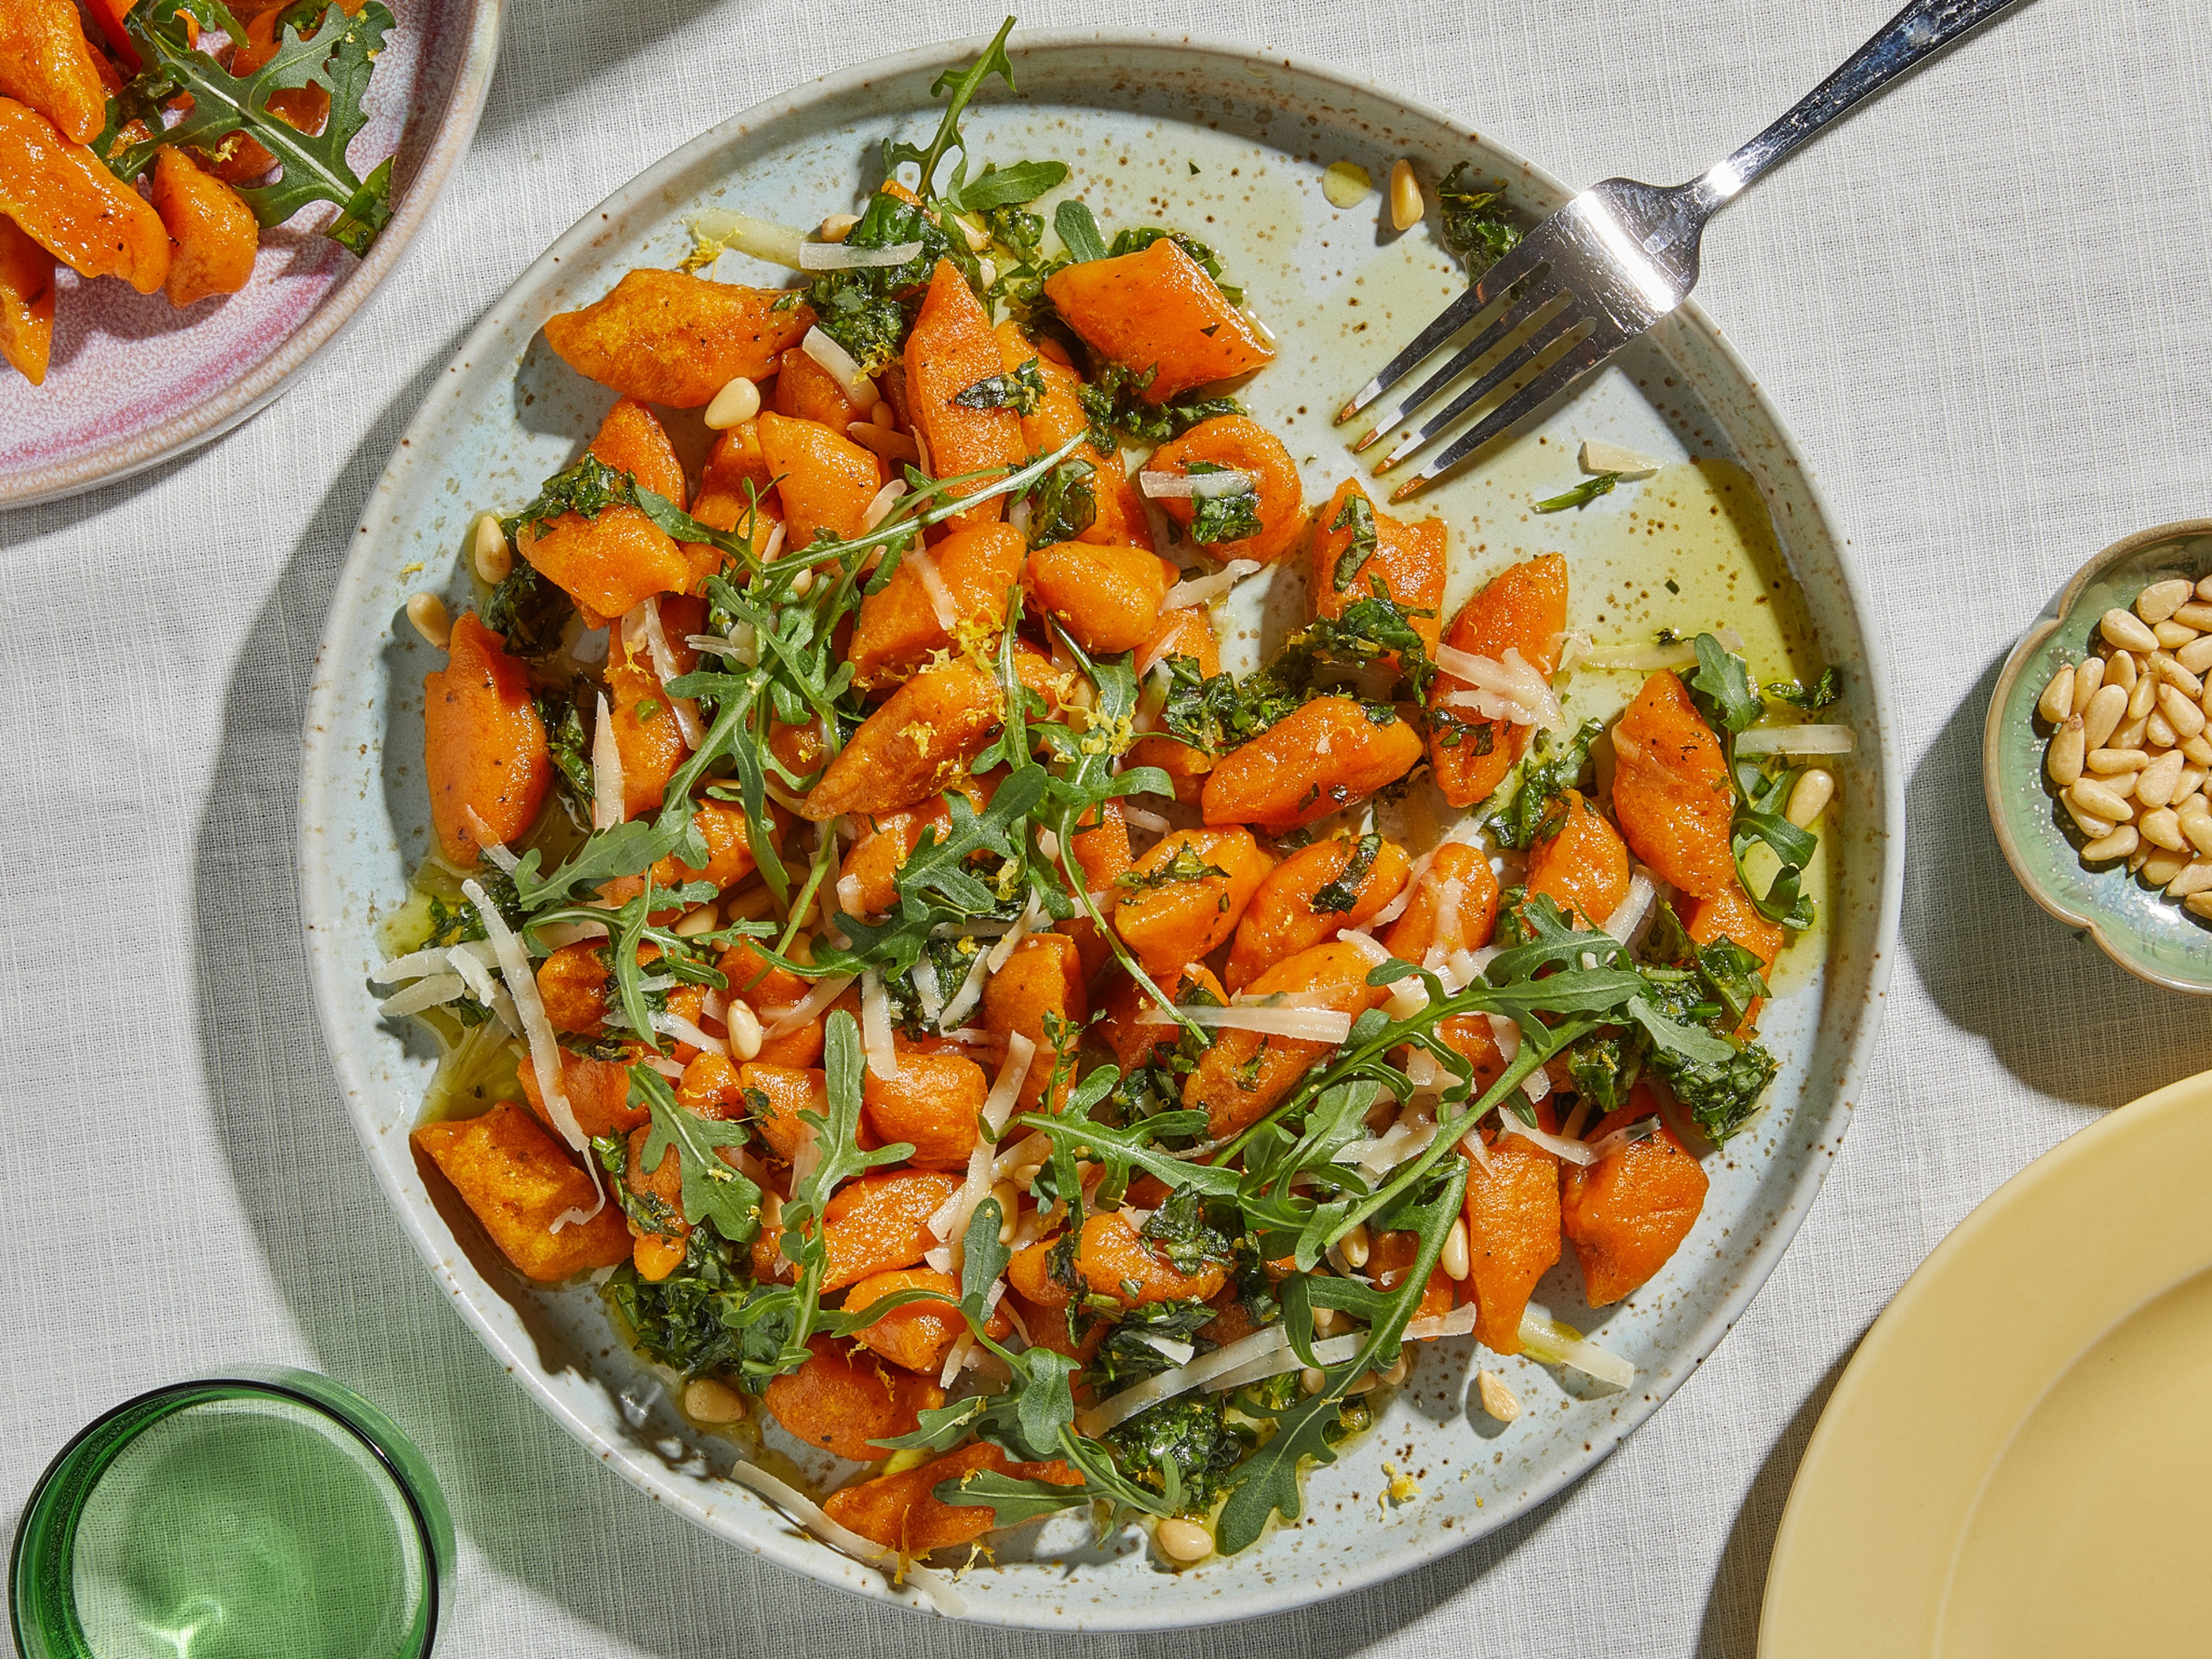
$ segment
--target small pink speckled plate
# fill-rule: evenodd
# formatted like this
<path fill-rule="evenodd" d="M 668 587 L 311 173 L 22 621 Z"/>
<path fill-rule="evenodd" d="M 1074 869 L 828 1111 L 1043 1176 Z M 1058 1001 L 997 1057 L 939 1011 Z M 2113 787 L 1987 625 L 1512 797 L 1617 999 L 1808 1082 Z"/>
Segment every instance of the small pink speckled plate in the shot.
<path fill-rule="evenodd" d="M 225 432 L 274 398 L 291 375 L 342 331 L 403 254 L 449 172 L 467 149 L 485 100 L 496 52 L 500 0 L 388 0 L 396 16 L 367 100 L 369 120 L 350 149 L 358 172 L 393 155 L 393 216 L 362 260 L 321 237 L 316 227 L 334 210 L 321 206 L 263 234 L 252 279 L 240 293 L 176 310 L 161 293 L 142 296 L 118 280 L 84 281 L 62 270 L 51 365 L 42 386 L 0 368 L 0 507 L 61 495 L 129 475 Z"/>

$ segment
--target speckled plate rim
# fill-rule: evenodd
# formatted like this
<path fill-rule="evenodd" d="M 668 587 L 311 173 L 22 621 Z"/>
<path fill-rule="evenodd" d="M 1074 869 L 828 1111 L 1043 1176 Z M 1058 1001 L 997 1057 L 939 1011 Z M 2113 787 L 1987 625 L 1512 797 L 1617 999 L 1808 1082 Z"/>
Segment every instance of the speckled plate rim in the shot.
<path fill-rule="evenodd" d="M 2212 997 L 2212 980 L 2193 980 L 2170 974 L 2139 958 L 2112 937 L 2094 911 L 2071 905 L 2048 890 L 2029 866 L 2015 834 L 1999 772 L 1999 761 L 2007 740 L 2004 725 L 2022 672 L 2041 647 L 2074 612 L 2082 592 L 2112 568 L 2161 544 L 2190 539 L 2212 539 L 2212 518 L 2174 521 L 2142 530 L 2115 542 L 2086 562 L 2013 647 L 1998 676 L 1984 719 L 1983 775 L 1986 809 L 2003 855 L 2024 890 L 2051 917 L 2087 933 L 2109 958 L 2125 970 L 2148 983 L 2186 994 Z"/>
<path fill-rule="evenodd" d="M 416 171 L 404 186 L 398 209 L 369 251 L 337 283 L 301 326 L 246 377 L 161 425 L 79 454 L 68 461 L 0 476 L 0 510 L 67 496 L 109 483 L 119 481 L 222 435 L 257 412 L 284 390 L 290 379 L 351 325 L 382 282 L 398 269 L 453 169 L 467 153 L 485 106 L 496 60 L 503 0 L 473 0 L 463 37 L 461 65 L 449 100 Z"/>
<path fill-rule="evenodd" d="M 2136 1309 L 2212 1265 L 2212 1243 L 2198 1174 L 2212 1148 L 2212 1071 L 2179 1081 L 2112 1112 L 2060 1143 L 2003 1183 L 1936 1246 L 1863 1338 L 1824 1410 L 1801 1462 L 1778 1531 L 1765 1583 L 1757 1652 L 1760 1659 L 1839 1659 L 1933 1652 L 1959 1543 L 1987 1481 L 2029 1413 L 2088 1347 Z M 1978 1379 L 1971 1389 L 1952 1386 L 1962 1374 Z"/>
<path fill-rule="evenodd" d="M 353 1046 L 349 1021 L 362 989 L 323 928 L 316 896 L 329 890 L 332 842 L 316 832 L 315 804 L 331 787 L 337 757 L 318 732 L 329 729 L 347 684 L 348 665 L 331 659 L 331 647 L 361 625 L 377 512 L 435 420 L 444 393 L 433 391 L 365 508 L 362 531 L 335 592 L 306 712 L 297 863 L 312 991 L 324 1037 L 369 1163 L 410 1239 L 477 1337 L 561 1425 L 632 1486 L 708 1531 L 808 1577 L 895 1606 L 927 1608 L 889 1586 L 881 1575 L 799 1531 L 767 1502 L 732 1486 L 729 1504 L 708 1505 L 677 1484 L 644 1446 L 616 1443 L 579 1415 L 540 1373 L 539 1360 L 502 1334 L 450 1261 L 451 1244 L 431 1208 L 404 1189 L 364 1109 L 371 1068 Z M 1134 1632 L 1267 1616 L 1365 1588 L 1435 1560 L 1543 1502 L 1590 1470 L 1677 1389 L 1720 1341 L 1771 1273 L 1823 1186 L 1830 1158 L 1811 1157 L 1768 1227 L 1741 1256 L 1741 1270 L 1666 1368 L 1590 1433 L 1585 1451 L 1531 1484 L 1516 1501 L 1486 1512 L 1483 1528 L 1433 1531 L 1425 1549 L 1387 1552 L 1324 1583 L 1288 1585 L 1259 1571 L 1245 1575 L 1252 1588 L 1222 1594 L 1196 1617 L 1182 1607 L 1150 1611 L 1140 1596 L 1077 1610 L 998 1602 L 970 1594 L 965 1620 L 985 1624 Z M 1689 331 L 1729 374 L 1772 441 L 1772 465 L 1792 472 L 1835 553 L 1833 574 L 1865 654 L 1854 666 L 1867 685 L 1873 754 L 1880 766 L 1879 823 L 1869 836 L 1880 865 L 1861 1006 L 1845 1017 L 1844 1055 L 1826 1115 L 1790 1126 L 1813 1146 L 1838 1146 L 1877 1038 L 1899 920 L 1905 822 L 1887 646 L 1867 622 L 1876 614 L 1826 502 L 1764 388 L 1732 345 L 1694 303 L 1686 303 L 1667 325 Z M 451 360 L 455 372 L 491 350 L 536 293 L 593 246 L 609 220 L 669 191 L 703 154 L 879 81 L 971 62 L 988 42 L 980 35 L 868 60 L 793 88 L 733 116 L 672 152 L 583 215 L 498 300 Z M 1023 53 L 1087 47 L 1110 57 L 1116 47 L 1164 47 L 1249 69 L 1261 64 L 1354 95 L 1380 98 L 1410 117 L 1465 135 L 1456 119 L 1342 70 L 1290 53 L 1171 31 L 1071 28 L 1017 32 L 1008 46 L 1018 68 Z M 1532 190 L 1563 202 L 1572 193 L 1548 173 L 1485 139 L 1514 162 Z"/>

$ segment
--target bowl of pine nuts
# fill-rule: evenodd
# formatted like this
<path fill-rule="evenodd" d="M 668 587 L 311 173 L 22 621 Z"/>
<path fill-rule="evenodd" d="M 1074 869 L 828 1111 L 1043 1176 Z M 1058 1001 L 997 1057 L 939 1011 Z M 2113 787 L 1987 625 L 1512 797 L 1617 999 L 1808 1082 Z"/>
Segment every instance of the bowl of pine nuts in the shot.
<path fill-rule="evenodd" d="M 2212 995 L 2212 519 L 2161 525 L 2126 538 L 2089 560 L 2014 647 L 2000 675 L 1984 726 L 1984 784 L 1990 819 L 2005 856 L 2028 893 L 2051 915 L 2087 933 L 2117 963 L 2149 982 L 2185 993 Z"/>

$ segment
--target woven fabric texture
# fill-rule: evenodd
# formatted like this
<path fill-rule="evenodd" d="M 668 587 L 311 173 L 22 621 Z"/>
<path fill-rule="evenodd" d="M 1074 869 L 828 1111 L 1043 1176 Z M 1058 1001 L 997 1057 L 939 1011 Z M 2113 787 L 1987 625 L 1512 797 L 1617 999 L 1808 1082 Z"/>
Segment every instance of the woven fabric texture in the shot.
<path fill-rule="evenodd" d="M 509 0 L 502 61 L 480 135 L 400 273 L 276 405 L 216 445 L 104 491 L 0 515 L 0 771 L 18 791 L 0 818 L 0 1070 L 12 1088 L 0 1158 L 9 1244 L 0 1265 L 0 1520 L 78 1425 L 140 1388 L 247 1358 L 313 1365 L 371 1395 L 417 1437 L 444 1480 L 464 1538 L 463 1588 L 444 1654 L 1024 1656 L 1049 1649 L 1206 1658 L 1751 1654 L 1767 1554 L 1801 1449 L 1856 1338 L 1936 1241 L 2008 1175 L 2100 1113 L 2202 1066 L 2212 1007 L 2138 985 L 2034 908 L 2003 866 L 1981 805 L 1978 734 L 1996 667 L 2014 635 L 2081 560 L 2126 531 L 2212 508 L 2212 453 L 2202 426 L 2212 369 L 2212 13 L 2186 0 L 2035 3 L 1837 131 L 1733 207 L 1708 238 L 1703 301 L 1760 373 L 1850 537 L 1895 667 L 1911 821 L 1903 935 L 1879 1057 L 1838 1167 L 1793 1249 L 1749 1313 L 1665 1411 L 1587 1480 L 1505 1530 L 1387 1587 L 1248 1626 L 1085 1643 L 933 1625 L 846 1597 L 724 1549 L 618 1482 L 514 1388 L 436 1292 L 375 1190 L 345 1121 L 307 1000 L 291 863 L 303 692 L 333 584 L 368 490 L 424 392 L 482 309 L 574 218 L 648 162 L 732 112 L 858 58 L 991 28 L 1000 13 L 975 0 L 861 10 L 850 0 Z M 1024 22 L 1146 24 L 1267 45 L 1334 63 L 1452 112 L 1567 179 L 1688 177 L 1765 123 L 1886 18 L 1893 0 L 1767 5 L 1747 0 L 1379 0 L 1369 6 L 1153 0 L 1113 15 L 1046 0 Z"/>

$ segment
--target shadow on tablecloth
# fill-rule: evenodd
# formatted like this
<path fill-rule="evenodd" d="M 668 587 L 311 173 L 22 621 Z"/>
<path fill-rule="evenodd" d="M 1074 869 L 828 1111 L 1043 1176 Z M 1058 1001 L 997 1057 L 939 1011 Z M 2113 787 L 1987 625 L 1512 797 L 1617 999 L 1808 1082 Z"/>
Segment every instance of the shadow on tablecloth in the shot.
<path fill-rule="evenodd" d="M 1901 937 L 1914 970 L 1947 1018 L 1984 1038 L 1992 1054 L 2012 1075 L 2039 1092 L 2076 1105 L 2115 1108 L 2197 1068 L 2180 1055 L 2212 1052 L 2212 1002 L 2150 986 L 2123 970 L 2091 942 L 2044 913 L 2020 884 L 2002 856 L 1987 815 L 1982 781 L 1983 724 L 2002 659 L 1990 663 L 1948 718 L 1910 777 Z M 1932 1079 L 1928 1109 L 1941 1109 L 1941 1079 Z"/>

